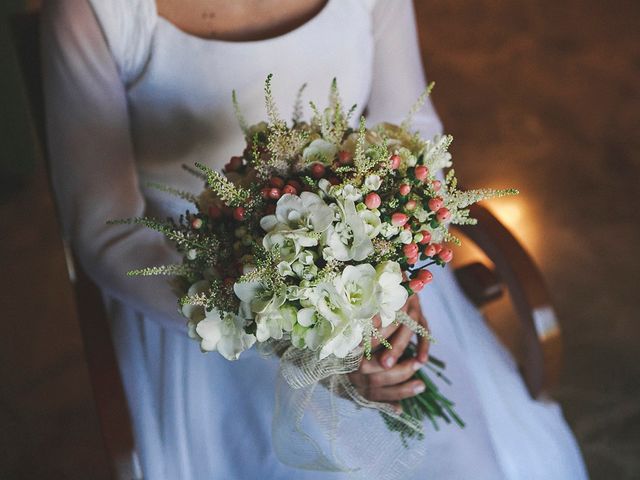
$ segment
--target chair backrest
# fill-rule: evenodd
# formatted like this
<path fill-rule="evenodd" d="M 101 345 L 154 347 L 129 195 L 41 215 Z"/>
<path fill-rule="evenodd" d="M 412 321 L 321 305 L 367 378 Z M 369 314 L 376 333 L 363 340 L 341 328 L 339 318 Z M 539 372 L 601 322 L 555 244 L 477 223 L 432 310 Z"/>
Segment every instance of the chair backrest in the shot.
<path fill-rule="evenodd" d="M 74 290 L 78 318 L 84 345 L 84 351 L 106 451 L 111 462 L 113 479 L 128 480 L 139 478 L 135 461 L 134 444 L 129 413 L 112 341 L 109 323 L 100 291 L 75 260 L 72 249 L 63 239 L 64 248 L 70 280 Z M 39 14 L 20 14 L 11 19 L 13 38 L 23 76 L 23 80 L 29 100 L 30 114 L 43 158 L 48 171 L 45 122 L 45 108 L 40 56 L 39 21 Z"/>

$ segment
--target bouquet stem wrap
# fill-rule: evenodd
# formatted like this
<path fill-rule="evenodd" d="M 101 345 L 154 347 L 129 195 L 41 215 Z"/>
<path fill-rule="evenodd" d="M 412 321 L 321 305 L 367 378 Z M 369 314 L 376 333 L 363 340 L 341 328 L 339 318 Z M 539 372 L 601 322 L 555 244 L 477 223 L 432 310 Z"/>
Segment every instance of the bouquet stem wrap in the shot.
<path fill-rule="evenodd" d="M 272 433 L 275 452 L 282 462 L 296 468 L 348 473 L 352 478 L 372 478 L 390 480 L 405 478 L 409 470 L 416 468 L 424 451 L 424 443 L 416 439 L 422 431 L 422 424 L 411 417 L 401 415 L 390 404 L 370 401 L 360 394 L 349 380 L 347 374 L 358 369 L 363 355 L 362 349 L 357 349 L 343 359 L 332 356 L 319 360 L 316 353 L 283 345 L 273 350 L 282 352 L 279 373 L 276 388 L 276 399 Z M 390 434 L 381 413 L 403 425 L 407 435 Z"/>

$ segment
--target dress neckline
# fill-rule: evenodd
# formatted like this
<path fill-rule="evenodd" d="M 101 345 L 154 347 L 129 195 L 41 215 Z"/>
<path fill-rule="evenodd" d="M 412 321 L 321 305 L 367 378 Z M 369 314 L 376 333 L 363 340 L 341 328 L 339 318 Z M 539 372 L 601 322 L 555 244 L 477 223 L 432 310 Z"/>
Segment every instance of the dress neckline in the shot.
<path fill-rule="evenodd" d="M 160 24 L 165 25 L 176 33 L 194 42 L 205 44 L 232 45 L 248 45 L 265 44 L 287 38 L 303 32 L 311 27 L 327 15 L 330 9 L 336 1 L 334 0 L 327 0 L 321 9 L 315 15 L 305 22 L 296 27 L 281 34 L 257 40 L 228 40 L 213 38 L 205 38 L 188 32 L 182 29 L 166 18 L 158 14 L 157 9 L 155 10 L 157 19 Z"/>

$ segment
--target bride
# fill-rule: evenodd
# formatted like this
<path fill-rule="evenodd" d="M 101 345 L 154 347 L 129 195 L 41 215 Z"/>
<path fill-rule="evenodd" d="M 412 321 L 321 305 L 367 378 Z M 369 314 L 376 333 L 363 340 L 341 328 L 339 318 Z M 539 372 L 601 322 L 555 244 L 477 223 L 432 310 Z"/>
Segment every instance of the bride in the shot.
<path fill-rule="evenodd" d="M 180 167 L 200 162 L 218 168 L 244 148 L 243 136 L 236 123 L 229 93 L 237 89 L 241 108 L 250 124 L 263 120 L 262 89 L 267 73 L 274 73 L 274 97 L 283 110 L 292 109 L 296 88 L 307 82 L 307 99 L 324 99 L 332 78 L 337 77 L 345 104 L 358 104 L 355 118 L 365 112 L 369 123 L 401 120 L 425 86 L 412 6 L 410 0 L 46 0 L 42 31 L 49 148 L 55 192 L 62 212 L 64 228 L 88 273 L 102 287 L 132 418 L 138 456 L 144 477 L 152 480 L 231 479 L 338 479 L 342 474 L 297 470 L 280 463 L 274 454 L 270 432 L 277 364 L 249 351 L 234 363 L 215 354 L 203 355 L 186 334 L 185 320 L 176 313 L 175 297 L 163 279 L 129 279 L 124 273 L 132 268 L 174 263 L 176 255 L 159 234 L 132 226 L 106 226 L 105 220 L 148 215 L 163 217 L 180 214 L 187 206 L 143 186 L 149 181 L 173 185 L 183 190 L 198 192 L 203 185 Z M 556 403 L 531 400 L 514 363 L 461 292 L 447 268 L 406 308 L 418 321 L 427 318 L 437 342 L 432 351 L 445 361 L 454 385 L 442 388 L 468 422 L 465 429 L 450 427 L 426 434 L 423 459 L 416 469 L 416 478 L 451 479 L 585 479 L 586 474 L 577 445 Z M 395 347 L 364 364 L 352 378 L 356 384 L 377 386 L 366 390 L 369 399 L 392 402 L 412 395 L 419 385 L 409 380 L 416 362 L 426 362 L 426 344 L 422 344 L 416 359 L 396 362 L 412 335 L 403 327 L 385 332 Z M 428 102 L 413 123 L 425 138 L 442 130 L 433 106 Z"/>

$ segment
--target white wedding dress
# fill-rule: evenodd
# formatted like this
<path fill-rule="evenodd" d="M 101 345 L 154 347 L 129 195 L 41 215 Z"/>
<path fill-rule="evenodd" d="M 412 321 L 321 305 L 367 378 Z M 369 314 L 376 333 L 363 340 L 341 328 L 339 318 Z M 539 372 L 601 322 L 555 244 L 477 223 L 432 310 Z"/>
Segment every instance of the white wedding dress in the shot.
<path fill-rule="evenodd" d="M 273 91 L 282 115 L 290 113 L 297 88 L 307 82 L 305 98 L 323 105 L 332 78 L 337 77 L 345 105 L 358 104 L 356 119 L 366 108 L 369 122 L 401 120 L 425 86 L 410 0 L 330 0 L 318 15 L 289 33 L 261 41 L 234 42 L 203 39 L 187 34 L 156 14 L 154 0 L 46 0 L 42 34 L 50 157 L 55 188 L 65 227 L 88 272 L 103 289 L 133 422 L 138 458 L 145 478 L 152 480 L 233 479 L 338 479 L 342 474 L 296 470 L 280 463 L 272 450 L 271 429 L 277 363 L 249 351 L 233 363 L 214 353 L 204 355 L 186 333 L 185 321 L 177 312 L 175 298 L 163 278 L 128 278 L 124 272 L 134 268 L 175 262 L 175 255 L 159 234 L 135 226 L 106 226 L 105 221 L 148 214 L 162 217 L 178 214 L 188 207 L 170 196 L 144 188 L 148 180 L 199 193 L 202 183 L 180 168 L 198 161 L 218 168 L 243 149 L 243 139 L 232 110 L 231 91 L 236 88 L 242 110 L 250 124 L 264 119 L 263 82 L 269 72 L 274 74 Z M 558 406 L 550 401 L 535 401 L 529 398 L 515 364 L 456 285 L 450 270 L 442 270 L 421 294 L 422 306 L 437 341 L 431 352 L 447 362 L 447 373 L 454 385 L 442 387 L 468 424 L 464 430 L 451 426 L 434 433 L 428 425 L 423 458 L 414 477 L 424 479 L 503 479 L 578 480 L 587 478 L 580 452 Z M 430 103 L 415 117 L 415 127 L 428 137 L 440 131 L 441 125 Z"/>

